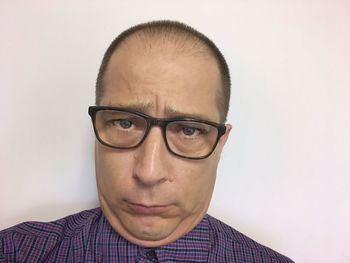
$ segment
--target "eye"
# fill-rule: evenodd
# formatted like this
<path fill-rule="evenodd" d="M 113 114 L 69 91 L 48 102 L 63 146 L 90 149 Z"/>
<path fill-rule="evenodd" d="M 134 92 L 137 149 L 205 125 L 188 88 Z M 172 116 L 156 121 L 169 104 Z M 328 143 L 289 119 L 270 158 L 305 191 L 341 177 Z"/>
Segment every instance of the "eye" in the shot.
<path fill-rule="evenodd" d="M 200 131 L 199 129 L 192 127 L 184 127 L 183 126 L 182 131 L 186 136 L 191 136 L 195 134 L 195 133 L 199 133 Z"/>
<path fill-rule="evenodd" d="M 190 121 L 184 120 L 186 121 L 175 121 L 170 123 L 167 127 L 167 134 L 170 136 L 174 136 L 171 138 L 176 138 L 181 140 L 192 139 L 199 139 L 207 137 L 210 132 L 211 128 L 210 126 L 204 123 L 194 121 Z"/>
<path fill-rule="evenodd" d="M 115 120 L 111 120 L 110 122 L 113 126 L 117 126 L 122 128 L 124 129 L 128 129 L 132 127 L 133 123 L 133 122 L 127 119 L 113 119 Z"/>
<path fill-rule="evenodd" d="M 119 120 L 119 125 L 123 128 L 127 129 L 131 127 L 132 126 L 132 122 L 129 120 L 123 119 L 125 120 Z"/>

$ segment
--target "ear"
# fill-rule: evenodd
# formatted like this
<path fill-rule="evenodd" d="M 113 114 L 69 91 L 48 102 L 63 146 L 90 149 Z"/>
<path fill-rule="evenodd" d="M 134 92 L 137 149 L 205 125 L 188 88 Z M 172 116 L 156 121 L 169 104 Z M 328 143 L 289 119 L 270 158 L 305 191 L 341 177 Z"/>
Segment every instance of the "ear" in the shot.
<path fill-rule="evenodd" d="M 226 131 L 224 135 L 222 136 L 221 137 L 219 141 L 217 146 L 216 153 L 218 153 L 218 156 L 220 156 L 224 146 L 226 143 L 229 136 L 230 132 L 232 128 L 232 125 L 228 124 L 226 124 Z"/>
<path fill-rule="evenodd" d="M 220 138 L 219 143 L 222 149 L 226 143 L 232 128 L 232 126 L 233 125 L 229 124 L 224 125 L 226 126 L 226 131 L 224 135 Z"/>

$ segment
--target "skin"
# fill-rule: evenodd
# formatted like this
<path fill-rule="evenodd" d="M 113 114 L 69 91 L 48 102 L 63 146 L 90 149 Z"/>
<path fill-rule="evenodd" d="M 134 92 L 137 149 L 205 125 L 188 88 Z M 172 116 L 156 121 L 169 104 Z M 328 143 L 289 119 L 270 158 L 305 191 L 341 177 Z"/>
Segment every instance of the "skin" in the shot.
<path fill-rule="evenodd" d="M 96 142 L 96 173 L 99 196 L 101 207 L 107 219 L 115 230 L 125 238 L 133 243 L 147 247 L 161 246 L 172 242 L 186 234 L 198 224 L 206 213 L 212 196 L 220 154 L 229 134 L 231 127 L 227 124 L 227 132 L 220 140 L 214 152 L 210 157 L 200 160 L 190 160 L 177 157 L 168 152 L 159 127 L 153 127 L 143 144 L 136 149 L 126 150 L 118 150 L 110 148 Z M 220 86 L 220 79 L 217 65 L 214 59 L 207 54 L 193 55 L 176 52 L 176 48 L 152 42 L 152 48 L 146 51 L 140 40 L 129 40 L 115 51 L 109 63 L 105 77 L 105 90 L 100 105 L 121 107 L 138 110 L 154 117 L 162 118 L 186 115 L 219 122 L 220 116 L 216 102 L 216 95 Z"/>

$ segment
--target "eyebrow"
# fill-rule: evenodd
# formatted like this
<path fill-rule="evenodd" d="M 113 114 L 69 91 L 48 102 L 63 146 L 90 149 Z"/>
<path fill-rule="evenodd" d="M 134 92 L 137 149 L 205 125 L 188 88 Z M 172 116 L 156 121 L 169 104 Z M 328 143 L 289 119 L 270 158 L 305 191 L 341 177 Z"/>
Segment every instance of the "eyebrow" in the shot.
<path fill-rule="evenodd" d="M 193 113 L 186 113 L 170 107 L 166 107 L 165 110 L 165 114 L 167 117 L 174 118 L 186 118 L 204 120 L 209 120 L 211 119 L 207 116 L 201 114 Z"/>
<path fill-rule="evenodd" d="M 153 104 L 154 103 L 141 102 L 128 102 L 130 103 L 122 104 L 117 104 L 116 106 L 127 110 L 141 112 L 141 113 L 145 113 L 149 112 L 149 109 L 152 108 Z"/>
<path fill-rule="evenodd" d="M 176 109 L 172 107 L 166 106 L 165 111 L 165 117 L 168 118 L 182 118 L 187 119 L 185 118 L 192 119 L 204 120 L 206 121 L 212 119 L 202 114 L 194 113 L 186 113 Z M 151 108 L 154 107 L 154 104 L 150 102 L 144 102 L 146 103 L 140 102 L 129 102 L 131 103 L 121 104 L 117 104 L 116 106 L 127 110 L 134 111 L 142 113 L 147 114 L 149 113 Z"/>

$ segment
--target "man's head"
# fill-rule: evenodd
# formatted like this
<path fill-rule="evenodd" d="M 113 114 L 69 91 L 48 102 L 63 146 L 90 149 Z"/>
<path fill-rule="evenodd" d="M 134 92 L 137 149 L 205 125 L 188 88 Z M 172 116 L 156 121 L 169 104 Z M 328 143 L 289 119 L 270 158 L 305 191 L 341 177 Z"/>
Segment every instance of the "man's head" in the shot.
<path fill-rule="evenodd" d="M 96 83 L 96 105 L 100 105 L 101 99 L 104 93 L 105 74 L 110 60 L 116 49 L 121 45 L 127 43 L 127 40 L 131 38 L 137 38 L 141 41 L 147 40 L 143 47 L 145 51 L 149 50 L 157 43 L 165 46 L 170 45 L 180 54 L 184 52 L 194 53 L 192 55 L 198 55 L 205 54 L 206 56 L 210 56 L 216 61 L 220 75 L 221 86 L 216 95 L 217 97 L 217 106 L 219 110 L 221 118 L 220 121 L 225 123 L 229 107 L 230 95 L 230 75 L 228 66 L 222 54 L 215 44 L 203 34 L 188 26 L 182 23 L 171 21 L 155 21 L 148 23 L 140 24 L 130 28 L 121 33 L 110 45 L 106 51 L 103 58 L 98 75 Z"/>
<path fill-rule="evenodd" d="M 222 123 L 226 118 L 229 96 L 229 75 L 225 61 L 213 43 L 201 34 L 180 23 L 163 21 L 144 24 L 125 31 L 112 43 L 106 53 L 101 66 L 97 82 L 96 99 L 97 105 L 120 108 L 121 112 L 108 111 L 99 116 L 101 125 L 94 129 L 107 144 L 96 142 L 96 176 L 101 207 L 109 222 L 116 231 L 131 242 L 148 247 L 160 246 L 172 242 L 187 233 L 200 221 L 207 211 L 213 191 L 220 154 L 229 134 L 231 127 L 227 124 L 223 134 L 219 135 L 216 123 Z M 132 143 L 142 137 L 144 126 L 142 121 L 143 115 L 153 117 L 153 124 L 144 140 L 137 145 Z M 167 119 L 164 123 L 175 118 L 182 120 L 175 125 L 160 126 L 161 119 Z M 208 153 L 213 145 L 213 153 L 201 159 L 190 159 L 183 156 L 199 157 Z M 128 149 L 119 149 L 125 146 L 135 146 Z M 188 119 L 197 120 L 188 125 Z M 115 138 L 108 137 L 116 134 L 120 135 Z M 113 148 L 106 145 L 119 146 Z"/>

